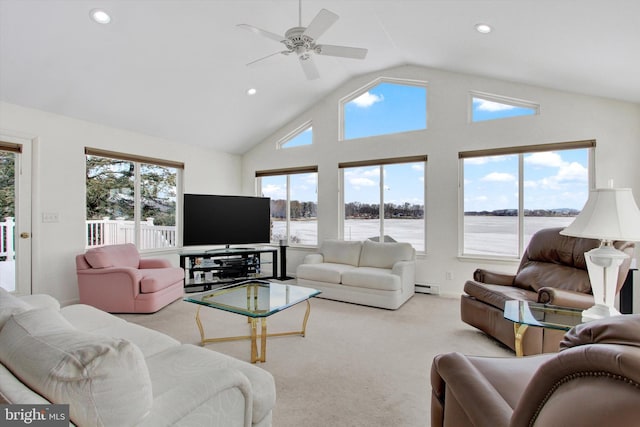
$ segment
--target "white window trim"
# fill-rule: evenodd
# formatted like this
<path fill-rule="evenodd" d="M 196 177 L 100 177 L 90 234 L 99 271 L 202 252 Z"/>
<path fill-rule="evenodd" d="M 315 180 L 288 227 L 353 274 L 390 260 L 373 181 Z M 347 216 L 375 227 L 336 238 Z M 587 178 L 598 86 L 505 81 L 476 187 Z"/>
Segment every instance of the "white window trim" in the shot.
<path fill-rule="evenodd" d="M 345 192 L 344 173 L 345 169 L 357 167 L 377 167 L 381 168 L 379 188 L 379 197 L 381 202 L 379 208 L 379 237 L 383 237 L 384 233 L 384 179 L 383 166 L 388 165 L 424 162 L 424 168 L 423 198 L 424 202 L 424 219 L 423 250 L 415 253 L 422 255 L 426 254 L 427 250 L 427 192 L 426 181 L 428 156 L 412 156 L 401 158 L 395 158 L 356 162 L 349 162 L 339 165 L 339 174 L 338 195 L 339 199 L 338 216 L 339 238 L 344 240 L 345 218 Z"/>
<path fill-rule="evenodd" d="M 465 157 L 459 157 L 459 166 L 458 202 L 458 259 L 463 260 L 498 261 L 503 261 L 508 263 L 520 261 L 524 252 L 523 226 L 524 216 L 520 214 L 524 209 L 524 197 L 518 197 L 518 254 L 515 256 L 503 256 L 472 254 L 464 254 L 464 161 Z M 526 146 L 521 149 L 516 149 L 512 154 L 518 155 L 518 183 L 519 195 L 522 194 L 524 182 L 523 160 L 525 155 L 537 151 L 542 151 L 539 146 L 531 146 L 531 151 L 526 151 Z M 592 147 L 585 147 L 588 151 L 588 189 L 591 190 L 595 188 L 595 139 Z M 505 155 L 502 149 L 495 149 L 497 155 Z M 556 144 L 549 144 L 549 151 L 559 150 L 553 147 Z M 490 156 L 490 150 L 486 150 L 487 152 L 486 156 Z M 568 147 L 564 150 L 572 149 Z"/>
<path fill-rule="evenodd" d="M 540 115 L 540 104 L 531 101 L 510 97 L 478 91 L 470 91 L 468 101 L 468 119 L 469 123 L 479 123 L 473 120 L 473 99 L 477 98 L 488 101 L 523 108 L 531 109 L 535 111 L 534 115 Z M 489 120 L 484 120 L 478 122 L 491 121 Z M 495 120 L 505 119 L 503 117 Z M 523 116 L 515 116 L 519 118 Z M 507 118 L 513 118 L 512 116 Z"/>
<path fill-rule="evenodd" d="M 308 120 L 293 130 L 277 141 L 276 146 L 276 150 L 282 149 L 286 149 L 306 147 L 306 146 L 314 144 L 314 140 L 312 120 Z M 304 132 L 311 127 L 312 135 L 312 140 L 311 144 L 306 144 L 301 146 L 291 147 L 285 147 L 284 145 L 289 142 L 296 137 Z"/>

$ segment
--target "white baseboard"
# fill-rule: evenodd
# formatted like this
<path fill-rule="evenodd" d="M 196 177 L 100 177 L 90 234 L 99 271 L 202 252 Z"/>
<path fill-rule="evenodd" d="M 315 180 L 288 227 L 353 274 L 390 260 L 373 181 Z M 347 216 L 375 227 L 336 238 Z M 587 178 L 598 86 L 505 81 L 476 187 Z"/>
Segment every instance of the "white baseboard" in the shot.
<path fill-rule="evenodd" d="M 429 284 L 416 284 L 415 287 L 415 292 L 418 293 L 428 294 L 439 295 L 440 293 L 440 287 L 439 285 Z"/>

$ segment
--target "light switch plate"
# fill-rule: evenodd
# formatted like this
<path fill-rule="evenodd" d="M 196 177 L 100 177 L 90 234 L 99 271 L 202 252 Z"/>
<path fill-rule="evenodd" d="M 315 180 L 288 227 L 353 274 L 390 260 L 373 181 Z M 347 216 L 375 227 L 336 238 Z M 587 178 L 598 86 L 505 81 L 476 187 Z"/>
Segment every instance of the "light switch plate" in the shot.
<path fill-rule="evenodd" d="M 56 212 L 43 212 L 42 215 L 42 222 L 45 223 L 52 223 L 59 222 L 59 214 Z"/>

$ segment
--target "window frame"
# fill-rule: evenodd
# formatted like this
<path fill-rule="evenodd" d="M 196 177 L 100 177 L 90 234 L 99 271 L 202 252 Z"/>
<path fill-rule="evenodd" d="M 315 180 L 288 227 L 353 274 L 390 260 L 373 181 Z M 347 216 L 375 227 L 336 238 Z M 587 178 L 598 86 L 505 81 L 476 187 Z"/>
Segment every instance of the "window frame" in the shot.
<path fill-rule="evenodd" d="M 92 156 L 124 161 L 130 162 L 134 164 L 134 219 L 134 236 L 133 243 L 140 253 L 149 253 L 165 251 L 169 250 L 173 251 L 182 246 L 181 226 L 182 222 L 183 177 L 184 169 L 184 163 L 162 159 L 112 151 L 89 147 L 85 147 L 85 165 L 88 156 Z M 176 235 L 174 246 L 159 248 L 141 248 L 141 232 L 140 234 L 142 220 L 141 191 L 141 165 L 150 165 L 176 169 L 175 237 Z M 85 217 L 86 217 L 86 195 L 85 197 Z M 85 224 L 85 239 L 86 241 L 86 226 Z M 89 220 L 85 218 L 85 223 Z"/>
<path fill-rule="evenodd" d="M 469 123 L 475 123 L 490 122 L 496 120 L 500 120 L 518 117 L 524 117 L 540 115 L 540 104 L 534 102 L 516 98 L 476 91 L 469 91 L 468 114 L 468 119 Z M 523 115 L 507 117 L 501 117 L 493 119 L 481 120 L 474 120 L 474 109 L 473 102 L 474 98 L 482 99 L 483 100 L 511 106 L 519 108 L 525 108 L 534 110 L 534 114 Z"/>
<path fill-rule="evenodd" d="M 297 127 L 293 130 L 277 141 L 276 145 L 276 149 L 289 149 L 305 147 L 312 145 L 314 145 L 314 140 L 313 125 L 312 120 L 308 120 Z M 311 143 L 297 146 L 290 147 L 286 147 L 285 145 L 306 131 L 310 128 L 312 133 L 311 138 Z"/>
<path fill-rule="evenodd" d="M 342 162 L 338 164 L 340 173 L 339 186 L 340 199 L 339 210 L 339 235 L 341 239 L 345 238 L 344 234 L 345 228 L 345 188 L 344 173 L 345 169 L 361 167 L 377 167 L 381 168 L 379 187 L 379 232 L 378 238 L 382 239 L 384 235 L 384 206 L 385 202 L 384 197 L 384 189 L 385 185 L 383 169 L 385 165 L 393 165 L 415 163 L 424 163 L 423 187 L 424 215 L 423 221 L 424 231 L 422 238 L 423 246 L 423 250 L 416 250 L 417 253 L 422 254 L 426 253 L 427 249 L 427 211 L 426 207 L 427 203 L 427 182 L 426 184 L 428 155 L 418 155 L 393 158 L 388 158 L 369 160 L 346 162 Z"/>
<path fill-rule="evenodd" d="M 312 173 L 316 173 L 316 185 L 318 185 L 319 179 L 318 165 L 307 166 L 266 170 L 255 171 L 256 185 L 256 195 L 259 196 L 262 194 L 262 177 L 286 176 L 286 225 L 285 229 L 286 237 L 286 242 L 284 242 L 287 246 L 298 247 L 317 247 L 319 240 L 319 217 L 316 217 L 316 244 L 300 244 L 291 242 L 290 224 L 291 222 L 291 192 L 290 179 L 291 175 L 300 175 Z M 316 209 L 319 209 L 319 201 L 316 197 Z M 318 193 L 316 186 L 316 196 Z M 270 242 L 274 244 L 278 242 Z"/>
<path fill-rule="evenodd" d="M 499 261 L 520 261 L 525 250 L 524 243 L 524 200 L 522 196 L 524 188 L 524 155 L 539 152 L 559 151 L 579 149 L 588 149 L 588 190 L 595 189 L 595 154 L 596 140 L 583 140 L 577 141 L 498 148 L 459 152 L 458 157 L 459 182 L 458 187 L 458 259 L 473 259 Z M 518 242 L 518 254 L 513 256 L 506 256 L 475 254 L 464 254 L 465 239 L 464 222 L 464 159 L 479 157 L 498 156 L 500 155 L 518 155 L 518 232 L 517 236 Z"/>
<path fill-rule="evenodd" d="M 428 102 L 429 92 L 428 81 L 423 80 L 407 79 L 387 77 L 378 77 L 367 84 L 351 92 L 345 96 L 339 99 L 338 104 L 338 142 L 357 140 L 394 135 L 402 133 L 423 131 L 428 129 Z M 345 105 L 352 101 L 364 93 L 377 86 L 383 83 L 387 83 L 407 86 L 411 86 L 424 88 L 426 92 L 425 99 L 425 127 L 422 129 L 416 129 L 399 132 L 367 136 L 355 138 L 345 139 Z"/>

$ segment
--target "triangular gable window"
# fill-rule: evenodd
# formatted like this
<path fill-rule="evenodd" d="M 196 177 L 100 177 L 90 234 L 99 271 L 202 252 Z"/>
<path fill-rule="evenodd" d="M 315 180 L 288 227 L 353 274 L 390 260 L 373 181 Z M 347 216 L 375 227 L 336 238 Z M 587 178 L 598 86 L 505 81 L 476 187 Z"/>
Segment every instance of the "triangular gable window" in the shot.
<path fill-rule="evenodd" d="M 311 145 L 313 141 L 313 132 L 312 128 L 311 123 L 306 123 L 306 124 L 297 129 L 290 134 L 285 137 L 281 141 L 279 145 L 280 148 L 289 148 L 303 146 L 307 145 Z"/>

